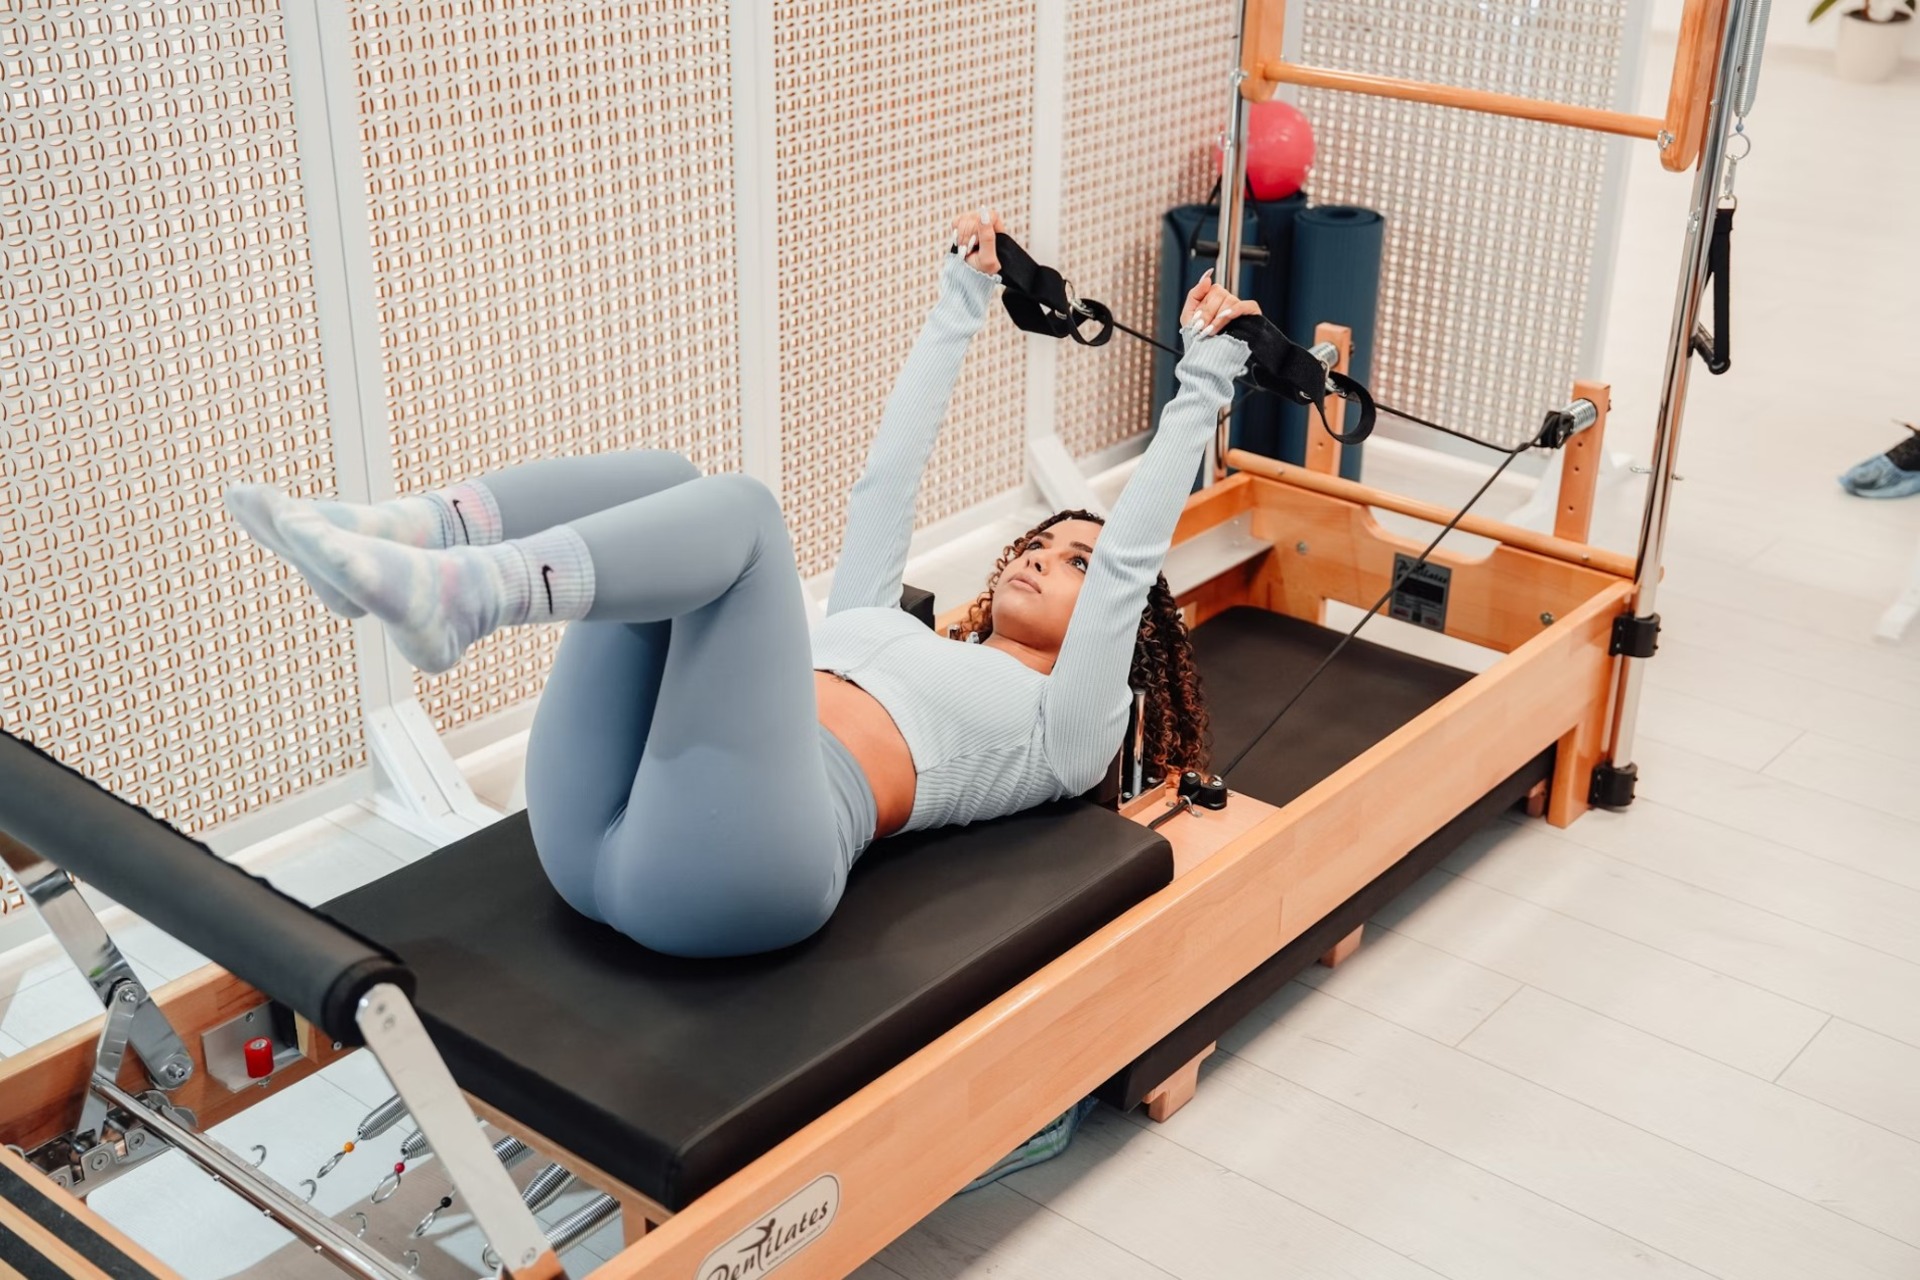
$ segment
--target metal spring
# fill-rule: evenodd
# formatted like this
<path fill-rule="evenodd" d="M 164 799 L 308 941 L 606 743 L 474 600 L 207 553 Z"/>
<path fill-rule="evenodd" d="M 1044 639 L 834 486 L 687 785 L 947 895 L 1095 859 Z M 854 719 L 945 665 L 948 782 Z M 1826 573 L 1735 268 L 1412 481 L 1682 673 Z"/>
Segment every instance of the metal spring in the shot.
<path fill-rule="evenodd" d="M 579 1210 L 557 1223 L 548 1236 L 556 1255 L 564 1252 L 574 1244 L 615 1214 L 620 1206 L 612 1196 L 603 1194 Z"/>
<path fill-rule="evenodd" d="M 357 1140 L 361 1142 L 368 1141 L 380 1135 L 395 1125 L 408 1114 L 407 1106 L 397 1094 L 369 1112 L 357 1129 Z"/>
<path fill-rule="evenodd" d="M 1755 101 L 1770 10 L 1771 0 L 1753 0 L 1743 18 L 1740 29 L 1734 33 L 1740 50 L 1734 78 L 1733 115 L 1742 120 L 1751 110 Z"/>
<path fill-rule="evenodd" d="M 406 1139 L 401 1148 L 400 1154 L 402 1159 L 409 1161 L 416 1159 L 429 1149 L 429 1143 L 423 1130 L 417 1130 Z"/>
<path fill-rule="evenodd" d="M 510 1168 L 530 1153 L 530 1148 L 519 1138 L 509 1135 L 500 1139 L 493 1144 L 493 1152 L 503 1165 Z"/>
<path fill-rule="evenodd" d="M 573 1175 L 557 1164 L 549 1164 L 531 1180 L 522 1193 L 523 1203 L 532 1211 L 537 1211 L 556 1196 L 572 1179 Z"/>

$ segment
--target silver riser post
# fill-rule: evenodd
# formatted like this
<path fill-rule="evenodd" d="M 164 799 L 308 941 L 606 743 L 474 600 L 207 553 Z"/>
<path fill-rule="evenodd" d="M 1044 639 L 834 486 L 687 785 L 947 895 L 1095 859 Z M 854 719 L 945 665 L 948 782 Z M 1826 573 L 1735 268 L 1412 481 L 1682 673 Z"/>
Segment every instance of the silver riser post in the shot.
<path fill-rule="evenodd" d="M 1691 341 L 1704 291 L 1708 252 L 1723 167 L 1734 74 L 1741 53 L 1734 35 L 1755 0 L 1730 0 L 1721 34 L 1721 57 L 1695 184 L 1669 343 L 1635 572 L 1634 615 L 1645 618 L 1654 612 L 1659 586 L 1676 456 L 1692 361 Z M 1614 769 L 1624 770 L 1632 764 L 1645 660 L 1622 658 L 1609 755 Z"/>
<path fill-rule="evenodd" d="M 1248 107 L 1240 88 L 1246 76 L 1241 68 L 1241 46 L 1246 22 L 1246 0 L 1241 0 L 1237 8 L 1234 67 L 1230 80 L 1230 98 L 1226 132 L 1223 138 L 1219 220 L 1217 229 L 1218 247 L 1214 276 L 1216 284 L 1231 291 L 1237 288 L 1242 248 L 1242 234 Z M 1224 479 L 1224 456 L 1228 443 L 1227 434 L 1232 404 L 1219 411 L 1214 438 L 1207 450 L 1203 472 L 1209 485 Z"/>

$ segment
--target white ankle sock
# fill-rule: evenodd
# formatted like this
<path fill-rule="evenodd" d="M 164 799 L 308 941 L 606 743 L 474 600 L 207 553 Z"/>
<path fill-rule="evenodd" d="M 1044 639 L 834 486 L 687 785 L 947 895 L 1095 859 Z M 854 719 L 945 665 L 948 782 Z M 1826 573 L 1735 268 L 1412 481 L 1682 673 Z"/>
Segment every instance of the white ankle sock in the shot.
<path fill-rule="evenodd" d="M 447 488 L 393 499 L 371 505 L 319 500 L 312 504 L 315 511 L 337 527 L 347 531 L 425 549 L 497 545 L 503 538 L 503 522 L 496 499 L 482 482 L 470 481 Z"/>
<path fill-rule="evenodd" d="M 471 644 L 502 626 L 582 619 L 592 606 L 594 582 L 593 564 L 584 540 L 566 524 L 532 536 L 486 547 L 455 546 L 443 550 L 419 549 L 341 529 L 319 513 L 298 505 L 283 510 L 275 523 L 290 559 L 312 578 L 324 580 L 341 595 L 386 622 L 398 649 L 418 669 L 432 674 L 451 668 Z"/>

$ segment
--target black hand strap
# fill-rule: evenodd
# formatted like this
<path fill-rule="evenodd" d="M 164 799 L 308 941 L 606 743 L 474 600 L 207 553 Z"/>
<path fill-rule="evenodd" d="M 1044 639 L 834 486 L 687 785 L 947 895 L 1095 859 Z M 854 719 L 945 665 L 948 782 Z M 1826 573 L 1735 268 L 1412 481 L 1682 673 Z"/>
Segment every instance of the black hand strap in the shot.
<path fill-rule="evenodd" d="M 1730 315 L 1730 244 L 1735 208 L 1729 204 L 1716 207 L 1713 230 L 1709 246 L 1707 276 L 1713 287 L 1713 327 L 1710 333 L 1703 324 L 1697 323 L 1691 340 L 1691 349 L 1702 357 L 1710 373 L 1717 375 L 1726 373 L 1731 366 Z"/>
<path fill-rule="evenodd" d="M 1363 385 L 1344 374 L 1327 372 L 1313 353 L 1293 342 L 1263 315 L 1240 315 L 1222 330 L 1244 341 L 1250 349 L 1250 375 L 1255 385 L 1299 404 L 1314 406 L 1331 437 L 1343 444 L 1359 444 L 1372 433 L 1376 416 L 1373 399 Z M 1053 337 L 1070 337 L 1085 346 L 1101 346 L 1109 340 L 1116 324 L 1109 308 L 1099 302 L 1078 297 L 1058 271 L 1038 263 L 1010 237 L 1001 232 L 995 240 L 1005 307 L 1016 328 Z M 1359 407 L 1359 421 L 1345 432 L 1333 432 L 1326 414 L 1325 401 L 1329 388 Z"/>
<path fill-rule="evenodd" d="M 1110 309 L 1097 302 L 1076 297 L 1064 277 L 1055 269 L 1038 263 L 1007 234 L 996 234 L 995 246 L 1004 287 L 1003 303 L 1016 328 L 1057 338 L 1070 337 L 1079 344 L 1094 347 L 1103 345 L 1110 339 L 1114 325 Z M 1083 330 L 1090 322 L 1093 327 L 1091 334 Z"/>
<path fill-rule="evenodd" d="M 1250 348 L 1250 376 L 1255 385 L 1300 405 L 1313 405 L 1329 435 L 1341 444 L 1357 444 L 1369 438 L 1374 428 L 1376 412 L 1372 396 L 1362 384 L 1345 374 L 1326 370 L 1311 352 L 1293 342 L 1263 315 L 1242 315 L 1229 322 L 1222 331 L 1241 339 Z M 1358 422 L 1343 433 L 1334 431 L 1326 414 L 1325 401 L 1329 386 L 1344 399 L 1359 406 Z"/>

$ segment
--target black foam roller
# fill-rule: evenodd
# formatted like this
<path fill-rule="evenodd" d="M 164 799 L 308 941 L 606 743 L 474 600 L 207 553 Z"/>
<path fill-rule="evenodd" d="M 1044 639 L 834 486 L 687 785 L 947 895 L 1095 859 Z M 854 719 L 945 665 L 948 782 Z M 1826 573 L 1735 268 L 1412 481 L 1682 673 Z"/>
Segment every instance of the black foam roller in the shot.
<path fill-rule="evenodd" d="M 1375 343 L 1385 219 L 1379 212 L 1356 206 L 1329 205 L 1306 209 L 1295 218 L 1283 330 L 1303 346 L 1311 346 L 1315 327 L 1324 322 L 1346 325 L 1352 332 L 1351 377 L 1370 386 Z M 1281 408 L 1277 457 L 1303 463 L 1310 422 L 1312 431 L 1322 430 L 1316 413 L 1310 408 L 1284 403 Z M 1341 475 L 1352 480 L 1360 479 L 1362 447 L 1349 446 L 1342 449 Z"/>
<path fill-rule="evenodd" d="M 1162 343 L 1179 348 L 1179 311 L 1186 294 L 1214 262 L 1214 255 L 1200 255 L 1194 246 L 1203 241 L 1217 243 L 1218 208 L 1211 205 L 1189 205 L 1173 208 L 1163 217 L 1159 283 L 1156 300 L 1155 335 Z M 1268 252 L 1267 264 L 1242 263 L 1237 293 L 1260 302 L 1263 312 L 1278 323 L 1286 308 L 1287 279 L 1292 251 L 1294 219 L 1308 203 L 1303 192 L 1278 201 L 1247 201 L 1243 207 L 1243 244 L 1263 246 Z M 1229 427 L 1230 446 L 1274 456 L 1280 425 L 1277 409 L 1264 395 L 1246 397 Z M 1152 413 L 1154 422 L 1176 392 L 1176 358 L 1164 351 L 1155 351 Z"/>

